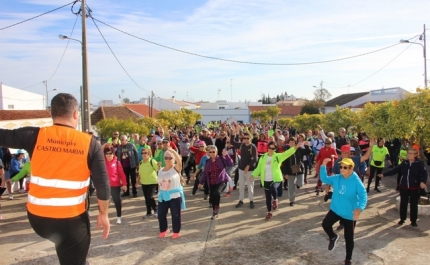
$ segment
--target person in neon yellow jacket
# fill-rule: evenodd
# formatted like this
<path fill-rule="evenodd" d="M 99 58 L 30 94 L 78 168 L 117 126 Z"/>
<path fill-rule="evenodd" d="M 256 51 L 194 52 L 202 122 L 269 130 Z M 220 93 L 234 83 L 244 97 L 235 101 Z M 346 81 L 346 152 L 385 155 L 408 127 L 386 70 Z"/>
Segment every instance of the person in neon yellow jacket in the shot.
<path fill-rule="evenodd" d="M 276 210 L 278 206 L 277 189 L 283 180 L 283 176 L 280 167 L 283 161 L 295 153 L 298 148 L 302 147 L 304 142 L 299 143 L 293 148 L 291 148 L 282 153 L 275 153 L 276 147 L 275 142 L 271 141 L 268 145 L 269 148 L 267 153 L 260 157 L 258 164 L 256 168 L 253 172 L 250 178 L 251 182 L 253 177 L 255 178 L 260 177 L 261 184 L 264 188 L 266 197 L 266 204 L 268 212 L 266 216 L 266 220 L 272 219 L 272 209 Z"/>

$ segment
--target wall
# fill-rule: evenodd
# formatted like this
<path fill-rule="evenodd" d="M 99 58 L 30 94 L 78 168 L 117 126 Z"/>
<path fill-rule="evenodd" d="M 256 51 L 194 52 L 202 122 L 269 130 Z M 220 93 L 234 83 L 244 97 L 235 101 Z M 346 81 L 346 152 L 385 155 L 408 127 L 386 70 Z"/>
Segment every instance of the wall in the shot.
<path fill-rule="evenodd" d="M 53 124 L 51 118 L 39 118 L 41 119 L 36 119 L 16 120 L 10 120 L 0 121 L 0 128 L 9 129 L 15 129 L 28 126 L 39 127 L 43 127 L 50 126 Z"/>
<path fill-rule="evenodd" d="M 242 121 L 245 123 L 249 123 L 251 119 L 250 118 L 250 113 L 249 109 L 198 109 L 194 110 L 197 113 L 199 113 L 203 116 L 201 121 L 205 124 L 206 124 L 211 121 L 220 120 L 224 122 L 225 121 L 231 117 L 238 121 Z"/>
<path fill-rule="evenodd" d="M 157 110 L 161 111 L 162 110 L 180 110 L 180 106 L 177 104 L 166 100 L 161 98 L 154 98 L 153 101 L 153 107 Z"/>
<path fill-rule="evenodd" d="M 370 91 L 369 94 L 366 95 L 341 106 L 342 107 L 349 107 L 358 106 L 368 102 L 385 102 L 395 100 L 400 100 L 404 99 L 405 95 L 409 93 L 409 92 L 399 87 L 394 87 L 396 88 L 390 88 Z"/>
<path fill-rule="evenodd" d="M 0 83 L 0 110 L 12 110 L 12 108 L 8 108 L 9 105 L 13 105 L 13 110 L 42 110 L 46 109 L 46 101 L 45 96 L 10 87 Z"/>

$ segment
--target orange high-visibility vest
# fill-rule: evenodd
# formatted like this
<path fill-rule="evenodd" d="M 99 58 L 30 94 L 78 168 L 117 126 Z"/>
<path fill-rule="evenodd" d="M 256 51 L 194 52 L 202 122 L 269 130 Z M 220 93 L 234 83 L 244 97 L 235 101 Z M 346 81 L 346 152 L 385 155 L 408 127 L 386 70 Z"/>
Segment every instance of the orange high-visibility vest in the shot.
<path fill-rule="evenodd" d="M 28 194 L 27 210 L 31 213 L 38 216 L 53 218 L 68 218 L 75 217 L 81 214 L 85 211 L 85 207 L 87 191 L 89 184 L 90 171 L 88 167 L 88 154 L 91 138 L 91 136 L 66 126 L 53 125 L 49 127 L 40 128 L 32 158 L 32 165 L 31 188 Z"/>

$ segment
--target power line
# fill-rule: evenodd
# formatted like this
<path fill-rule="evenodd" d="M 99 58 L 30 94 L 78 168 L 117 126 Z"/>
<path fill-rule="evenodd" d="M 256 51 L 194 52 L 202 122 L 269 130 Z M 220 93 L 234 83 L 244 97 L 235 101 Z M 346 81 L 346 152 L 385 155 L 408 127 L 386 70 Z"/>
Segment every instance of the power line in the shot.
<path fill-rule="evenodd" d="M 363 79 L 353 84 L 348 86 L 336 87 L 336 89 L 351 88 L 351 87 L 363 82 L 368 79 L 370 78 L 382 70 L 390 64 L 395 60 L 409 48 L 413 43 L 412 43 L 409 45 L 402 51 L 386 64 L 375 72 Z M 341 86 L 338 84 L 331 83 L 327 82 L 324 82 L 327 83 L 337 85 Z M 416 38 L 416 36 L 410 39 L 409 40 Z"/>
<path fill-rule="evenodd" d="M 284 66 L 303 65 L 318 64 L 327 63 L 345 60 L 354 58 L 367 55 L 388 49 L 395 46 L 399 45 L 401 43 L 398 43 L 379 49 L 369 52 L 357 55 L 341 58 L 329 60 L 309 62 L 297 63 L 273 63 L 255 62 L 241 61 L 226 59 L 215 57 L 203 55 L 191 52 L 186 51 L 171 47 L 151 41 L 134 35 L 130 33 L 126 32 L 108 24 L 97 19 L 92 17 L 93 21 L 97 21 L 111 28 L 130 36 L 152 44 L 168 49 L 186 54 L 204 58 L 229 62 L 245 64 L 277 66 Z"/>
<path fill-rule="evenodd" d="M 137 86 L 142 90 L 146 92 L 150 93 L 150 92 L 144 89 L 135 82 L 135 81 L 126 70 L 121 63 L 113 51 L 102 33 L 99 28 L 94 18 L 90 15 L 96 27 L 104 41 L 108 47 L 112 54 L 115 58 L 121 67 L 128 76 L 133 82 L 136 86 Z"/>
<path fill-rule="evenodd" d="M 18 25 L 34 19 L 42 16 L 53 12 L 70 5 L 75 3 L 79 1 L 77 0 L 62 6 L 46 12 L 41 14 L 28 19 L 22 21 L 5 27 L 1 28 L 0 29 L 1 30 L 2 30 Z"/>
<path fill-rule="evenodd" d="M 68 46 L 70 42 L 70 38 L 69 37 L 67 43 L 60 60 L 54 72 L 48 80 L 48 81 L 52 79 L 56 73 L 59 68 L 60 64 L 61 64 L 68 47 Z M 69 36 L 72 37 L 76 24 L 78 17 L 78 15 L 76 15 L 76 19 L 73 26 L 72 30 Z"/>

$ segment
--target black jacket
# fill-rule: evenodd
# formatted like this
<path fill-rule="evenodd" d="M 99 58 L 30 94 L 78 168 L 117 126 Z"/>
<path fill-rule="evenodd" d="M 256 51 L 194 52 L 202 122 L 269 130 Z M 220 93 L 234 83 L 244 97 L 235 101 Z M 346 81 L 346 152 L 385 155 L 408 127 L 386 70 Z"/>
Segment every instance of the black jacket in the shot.
<path fill-rule="evenodd" d="M 385 176 L 390 176 L 401 172 L 401 177 L 399 186 L 403 188 L 410 189 L 420 189 L 420 182 L 426 183 L 428 178 L 428 174 L 425 163 L 417 159 L 411 163 L 407 160 L 404 161 L 399 165 L 395 168 L 383 174 Z"/>
<path fill-rule="evenodd" d="M 304 167 L 303 164 L 303 159 L 304 155 L 309 155 L 311 151 L 310 147 L 308 146 L 303 146 L 306 148 L 298 148 L 295 153 L 284 161 L 281 166 L 281 170 L 283 175 L 298 175 L 303 174 Z M 294 174 L 292 172 L 291 166 L 296 164 L 301 165 L 301 172 Z"/>

